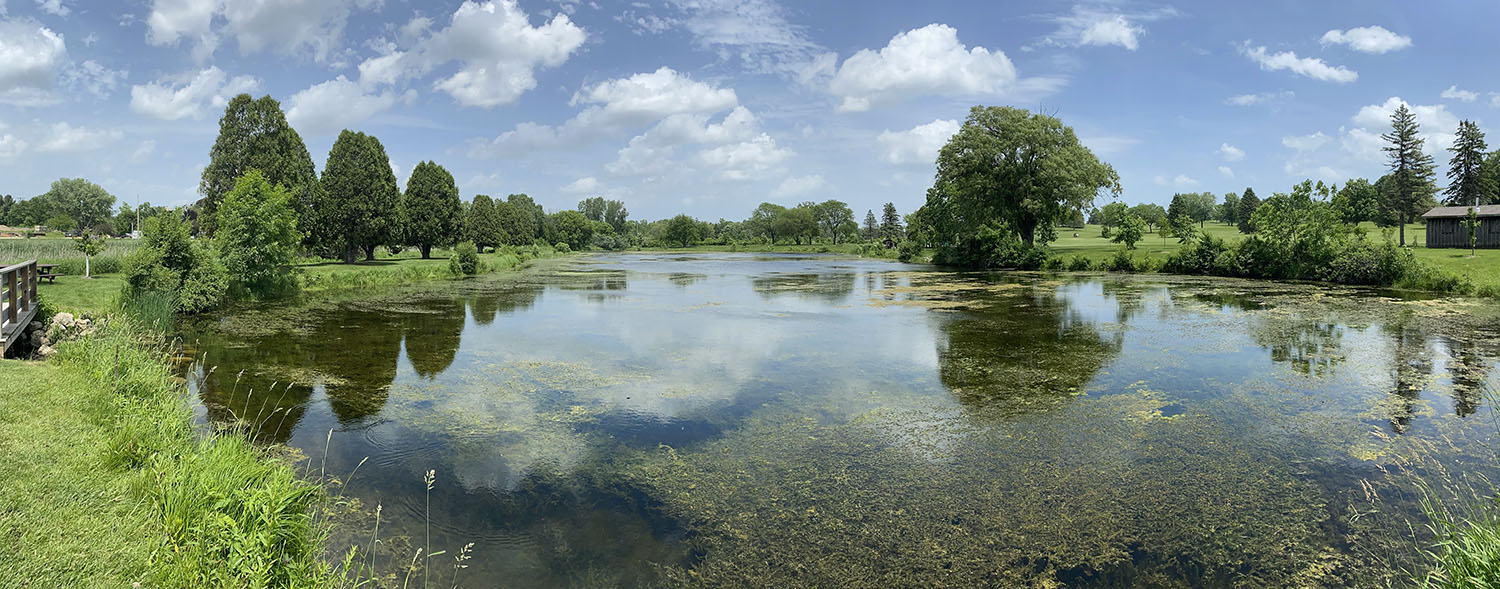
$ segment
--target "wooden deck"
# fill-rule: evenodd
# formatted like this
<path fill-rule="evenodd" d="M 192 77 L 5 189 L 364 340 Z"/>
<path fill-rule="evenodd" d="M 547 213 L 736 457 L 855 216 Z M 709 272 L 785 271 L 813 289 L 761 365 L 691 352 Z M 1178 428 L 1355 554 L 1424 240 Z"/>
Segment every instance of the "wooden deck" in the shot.
<path fill-rule="evenodd" d="M 22 334 L 26 327 L 34 318 L 38 309 L 37 292 L 38 269 L 36 260 L 32 260 L 0 269 L 0 300 L 0 356 L 4 355 Z"/>

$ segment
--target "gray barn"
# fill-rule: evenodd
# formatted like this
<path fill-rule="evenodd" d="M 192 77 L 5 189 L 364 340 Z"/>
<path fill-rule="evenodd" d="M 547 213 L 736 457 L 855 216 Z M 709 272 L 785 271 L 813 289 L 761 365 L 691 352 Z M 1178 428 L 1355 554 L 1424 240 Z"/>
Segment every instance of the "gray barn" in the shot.
<path fill-rule="evenodd" d="M 1464 224 L 1467 218 L 1469 207 L 1436 207 L 1423 215 L 1426 225 L 1426 248 L 1470 248 L 1468 230 Z M 1476 233 L 1477 248 L 1500 248 L 1500 205 L 1484 205 L 1477 208 L 1479 223 Z"/>

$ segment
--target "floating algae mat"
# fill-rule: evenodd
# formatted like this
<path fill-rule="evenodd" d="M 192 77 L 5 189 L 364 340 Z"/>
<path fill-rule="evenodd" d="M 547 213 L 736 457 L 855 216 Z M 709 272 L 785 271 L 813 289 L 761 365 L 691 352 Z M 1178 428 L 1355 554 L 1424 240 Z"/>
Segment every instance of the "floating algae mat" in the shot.
<path fill-rule="evenodd" d="M 588 254 L 505 275 L 202 318 L 184 329 L 195 360 L 183 366 L 208 422 L 246 421 L 259 440 L 299 449 L 307 471 L 335 476 L 354 516 L 334 534 L 332 550 L 368 544 L 376 505 L 382 510 L 376 568 L 397 575 L 430 534 L 446 580 L 452 554 L 473 543 L 462 585 L 515 587 L 638 586 L 1366 587 L 1399 584 L 1422 563 L 1412 530 L 1422 530 L 1419 481 L 1495 478 L 1495 421 L 1489 399 L 1500 342 L 1500 306 L 1483 301 L 1416 299 L 1373 290 L 1235 280 L 1149 276 L 970 273 L 835 256 L 727 254 Z M 429 506 L 423 473 L 435 471 Z"/>

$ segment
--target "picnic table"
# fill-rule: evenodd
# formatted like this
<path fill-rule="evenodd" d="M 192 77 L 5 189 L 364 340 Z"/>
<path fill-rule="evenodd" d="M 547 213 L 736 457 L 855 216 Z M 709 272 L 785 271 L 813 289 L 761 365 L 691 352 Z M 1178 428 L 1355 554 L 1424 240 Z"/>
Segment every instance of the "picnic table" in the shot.
<path fill-rule="evenodd" d="M 56 268 L 57 264 L 37 264 L 37 279 L 46 279 L 51 283 L 55 284 L 55 278 L 61 275 L 53 270 Z"/>

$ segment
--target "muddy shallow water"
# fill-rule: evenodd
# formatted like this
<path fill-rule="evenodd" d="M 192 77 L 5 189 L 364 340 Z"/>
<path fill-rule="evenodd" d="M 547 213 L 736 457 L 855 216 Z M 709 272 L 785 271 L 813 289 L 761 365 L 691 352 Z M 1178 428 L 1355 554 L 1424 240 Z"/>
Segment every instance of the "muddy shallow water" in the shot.
<path fill-rule="evenodd" d="M 1416 566 L 1411 525 L 1420 526 L 1418 479 L 1459 488 L 1494 472 L 1496 424 L 1488 402 L 1500 343 L 1500 306 L 1470 301 L 1410 300 L 1368 290 L 1230 280 L 1130 276 L 954 273 L 888 262 L 821 256 L 745 254 L 614 254 L 573 257 L 515 277 L 491 277 L 288 309 L 245 310 L 186 326 L 183 349 L 198 362 L 184 368 L 206 421 L 245 420 L 260 439 L 300 448 L 309 471 L 336 476 L 359 506 L 334 539 L 336 549 L 369 542 L 375 505 L 381 507 L 379 567 L 392 573 L 424 545 L 430 521 L 433 576 L 446 583 L 459 548 L 474 543 L 459 583 L 480 586 L 790 585 L 795 586 L 1370 586 Z M 437 478 L 429 496 L 422 478 L 429 469 Z"/>

